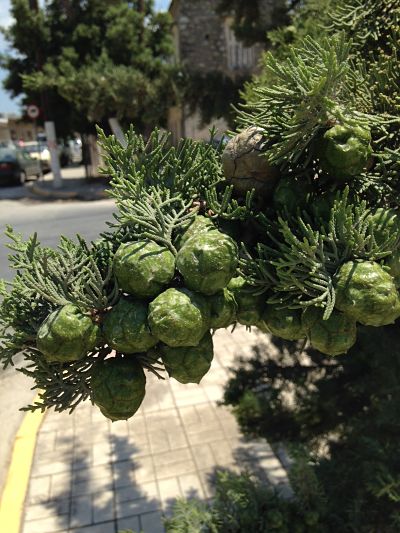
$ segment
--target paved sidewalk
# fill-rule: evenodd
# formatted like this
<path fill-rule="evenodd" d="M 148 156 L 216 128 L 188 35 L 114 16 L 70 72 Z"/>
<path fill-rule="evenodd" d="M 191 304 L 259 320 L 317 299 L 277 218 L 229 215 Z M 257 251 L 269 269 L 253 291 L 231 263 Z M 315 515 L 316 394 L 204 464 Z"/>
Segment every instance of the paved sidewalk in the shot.
<path fill-rule="evenodd" d="M 23 523 L 23 533 L 114 533 L 126 529 L 148 533 L 163 533 L 162 515 L 169 512 L 175 498 L 196 496 L 206 500 L 213 496 L 213 478 L 216 468 L 225 468 L 235 471 L 248 469 L 269 483 L 287 485 L 286 473 L 268 445 L 263 441 L 246 442 L 240 435 L 234 417 L 227 409 L 215 403 L 222 398 L 223 386 L 228 376 L 227 370 L 237 355 L 251 355 L 251 346 L 267 336 L 255 331 L 249 333 L 243 328 L 239 328 L 232 334 L 220 329 L 214 336 L 215 356 L 211 370 L 199 385 L 182 385 L 174 380 L 159 381 L 151 374 L 147 374 L 148 380 L 146 397 L 139 412 L 130 420 L 113 423 L 104 418 L 98 410 L 89 403 L 81 404 L 72 415 L 49 412 L 39 432 Z"/>

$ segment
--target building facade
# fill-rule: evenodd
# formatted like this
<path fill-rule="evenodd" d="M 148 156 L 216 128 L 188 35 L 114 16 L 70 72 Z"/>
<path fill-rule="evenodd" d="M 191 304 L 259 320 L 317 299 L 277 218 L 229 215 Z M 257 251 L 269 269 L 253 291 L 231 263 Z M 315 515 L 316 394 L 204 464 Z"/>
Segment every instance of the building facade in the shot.
<path fill-rule="evenodd" d="M 174 60 L 189 71 L 201 73 L 217 71 L 233 78 L 252 74 L 256 71 L 263 48 L 259 43 L 247 48 L 237 39 L 232 29 L 232 18 L 219 15 L 216 11 L 219 0 L 172 0 L 169 11 L 173 19 Z M 169 110 L 168 128 L 172 133 L 174 142 L 183 137 L 190 137 L 198 139 L 208 139 L 211 125 L 202 126 L 199 112 L 191 114 L 185 106 L 175 106 Z M 266 27 L 270 25 L 274 6 L 277 4 L 277 0 L 262 0 L 260 7 L 260 16 L 264 19 Z M 227 129 L 227 124 L 222 118 L 211 124 L 216 126 L 221 136 Z"/>
<path fill-rule="evenodd" d="M 27 142 L 36 140 L 37 134 L 43 132 L 43 128 L 38 126 L 37 128 L 32 120 L 26 120 L 14 114 L 0 114 L 0 143 L 19 142 Z"/>

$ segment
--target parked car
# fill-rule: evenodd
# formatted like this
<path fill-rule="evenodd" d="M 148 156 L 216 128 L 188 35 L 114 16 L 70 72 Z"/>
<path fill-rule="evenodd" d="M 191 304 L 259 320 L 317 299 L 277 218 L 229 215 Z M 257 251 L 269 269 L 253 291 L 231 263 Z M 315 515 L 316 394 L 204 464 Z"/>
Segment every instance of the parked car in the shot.
<path fill-rule="evenodd" d="M 80 139 L 68 139 L 67 141 L 61 140 L 58 141 L 58 145 L 60 164 L 63 167 L 74 164 L 81 164 L 82 160 L 82 143 Z"/>
<path fill-rule="evenodd" d="M 41 174 L 41 169 L 39 161 L 31 157 L 29 153 L 16 147 L 12 148 L 8 147 L 0 147 L 0 184 L 9 183 L 24 184 L 27 179 L 34 178 L 38 178 Z"/>
<path fill-rule="evenodd" d="M 33 141 L 31 142 L 25 142 L 23 146 L 21 147 L 25 152 L 29 153 L 31 157 L 39 161 L 43 172 L 50 171 L 51 167 L 51 158 L 49 148 L 45 142 L 39 142 Z"/>
<path fill-rule="evenodd" d="M 79 138 L 73 138 L 75 139 L 70 139 L 67 143 L 69 151 L 69 160 L 71 164 L 81 164 L 83 156 L 82 155 L 82 143 L 80 139 Z"/>

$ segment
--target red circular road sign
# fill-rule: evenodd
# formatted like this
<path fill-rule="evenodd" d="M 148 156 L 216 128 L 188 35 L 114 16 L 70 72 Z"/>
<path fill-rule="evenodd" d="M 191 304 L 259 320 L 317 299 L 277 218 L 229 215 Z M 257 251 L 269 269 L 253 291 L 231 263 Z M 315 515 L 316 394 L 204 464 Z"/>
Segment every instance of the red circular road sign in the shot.
<path fill-rule="evenodd" d="M 29 118 L 34 119 L 38 118 L 40 112 L 38 106 L 34 105 L 29 105 L 27 108 L 27 116 L 28 114 Z"/>

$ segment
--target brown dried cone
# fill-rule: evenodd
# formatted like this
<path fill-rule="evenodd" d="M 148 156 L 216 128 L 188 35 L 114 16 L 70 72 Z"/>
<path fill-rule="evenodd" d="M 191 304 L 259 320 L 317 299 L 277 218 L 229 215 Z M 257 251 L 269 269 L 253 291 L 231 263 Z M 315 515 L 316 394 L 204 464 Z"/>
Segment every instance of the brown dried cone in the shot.
<path fill-rule="evenodd" d="M 227 144 L 222 155 L 222 162 L 224 174 L 229 183 L 233 185 L 236 192 L 244 194 L 248 191 L 254 188 L 256 192 L 266 196 L 271 194 L 279 176 L 279 171 L 269 163 L 265 155 L 263 130 L 254 126 L 246 129 L 231 139 Z"/>

